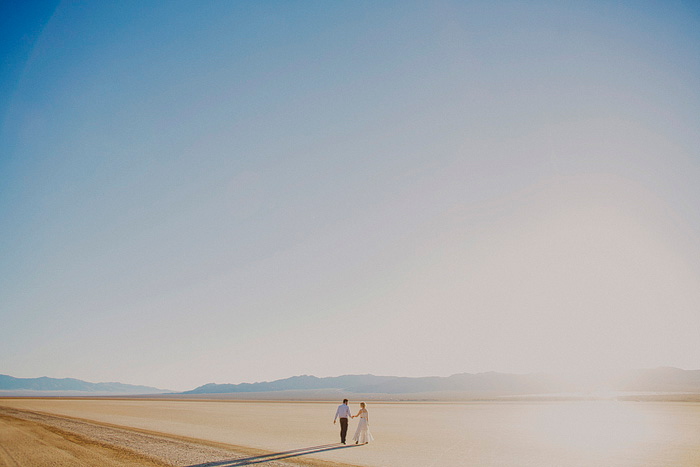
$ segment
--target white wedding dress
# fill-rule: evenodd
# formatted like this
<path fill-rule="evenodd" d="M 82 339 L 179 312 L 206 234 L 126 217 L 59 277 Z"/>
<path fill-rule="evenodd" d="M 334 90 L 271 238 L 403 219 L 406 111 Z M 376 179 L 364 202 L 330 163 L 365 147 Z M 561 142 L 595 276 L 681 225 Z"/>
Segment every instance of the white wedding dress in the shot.
<path fill-rule="evenodd" d="M 355 433 L 353 440 L 358 444 L 364 444 L 374 440 L 374 439 L 369 429 L 368 420 L 368 412 L 360 412 L 360 420 Z"/>

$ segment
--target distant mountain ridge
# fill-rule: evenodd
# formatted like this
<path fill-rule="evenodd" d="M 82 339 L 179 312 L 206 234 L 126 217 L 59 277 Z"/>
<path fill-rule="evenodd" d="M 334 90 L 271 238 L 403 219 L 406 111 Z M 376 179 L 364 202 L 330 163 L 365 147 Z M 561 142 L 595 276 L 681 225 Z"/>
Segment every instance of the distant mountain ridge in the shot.
<path fill-rule="evenodd" d="M 397 377 L 376 376 L 367 374 L 369 375 L 348 375 L 336 377 L 319 378 L 314 376 L 307 375 L 295 376 L 289 378 L 268 382 L 264 382 L 233 384 L 220 384 L 210 383 L 199 387 L 193 390 L 184 392 L 183 394 L 231 393 L 232 392 L 260 392 L 294 390 L 325 389 L 344 389 L 349 390 L 353 388 L 359 391 L 369 384 L 381 385 L 393 380 Z"/>
<path fill-rule="evenodd" d="M 116 382 L 93 383 L 71 378 L 61 378 L 61 379 L 46 377 L 30 378 L 17 378 L 10 376 L 0 374 L 0 391 L 34 391 L 44 393 L 59 393 L 74 392 L 111 395 L 140 395 L 169 393 L 170 391 L 160 389 L 146 386 L 124 384 Z"/>
<path fill-rule="evenodd" d="M 207 394 L 261 392 L 301 390 L 338 389 L 353 393 L 405 394 L 444 391 L 491 392 L 504 393 L 523 391 L 537 393 L 551 386 L 551 382 L 540 375 L 515 375 L 490 372 L 475 374 L 458 374 L 447 377 L 407 377 L 364 375 L 349 375 L 321 378 L 305 375 L 267 382 L 232 384 L 207 384 L 182 394 Z"/>
<path fill-rule="evenodd" d="M 267 382 L 232 384 L 220 384 L 210 383 L 180 394 L 214 394 L 317 390 L 341 390 L 349 393 L 400 394 L 446 392 L 477 393 L 500 395 L 560 393 L 593 391 L 600 390 L 627 392 L 687 392 L 700 393 L 700 370 L 684 370 L 676 368 L 664 367 L 660 368 L 624 371 L 618 374 L 600 373 L 579 374 L 575 379 L 546 374 L 514 374 L 491 372 L 473 374 L 465 373 L 457 374 L 447 377 L 406 377 L 363 375 L 349 375 L 321 378 L 308 375 L 298 376 Z"/>
<path fill-rule="evenodd" d="M 669 393 L 687 393 L 700 394 L 700 370 L 685 370 L 669 367 L 633 370 L 616 373 L 579 373 L 573 378 L 541 373 L 537 374 L 515 374 L 492 372 L 471 374 L 461 373 L 446 377 L 408 377 L 365 375 L 346 375 L 334 377 L 320 377 L 304 375 L 266 382 L 231 384 L 220 384 L 210 383 L 178 394 L 200 396 L 223 394 L 244 394 L 267 393 L 290 394 L 295 391 L 294 397 L 313 392 L 314 397 L 338 393 L 388 395 L 400 394 L 420 398 L 432 394 L 478 396 L 502 396 L 568 393 L 583 393 L 601 391 Z M 92 383 L 72 378 L 18 378 L 0 374 L 0 395 L 107 395 L 124 396 L 174 394 L 175 392 L 152 387 L 111 382 L 103 383 Z"/>

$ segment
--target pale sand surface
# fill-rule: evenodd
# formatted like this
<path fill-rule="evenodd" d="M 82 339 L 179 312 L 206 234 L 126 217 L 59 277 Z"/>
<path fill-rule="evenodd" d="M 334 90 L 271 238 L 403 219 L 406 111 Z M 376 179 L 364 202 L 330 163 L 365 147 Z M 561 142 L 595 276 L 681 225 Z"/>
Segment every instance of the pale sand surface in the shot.
<path fill-rule="evenodd" d="M 357 465 L 392 467 L 461 465 L 468 466 L 590 466 L 611 465 L 625 467 L 700 466 L 700 403 L 686 403 L 593 401 L 589 402 L 517 402 L 439 403 L 369 403 L 371 431 L 377 440 L 369 445 L 314 453 L 301 457 Z M 123 426 L 263 450 L 269 452 L 282 452 L 334 443 L 338 441 L 338 426 L 331 424 L 337 402 L 296 402 L 111 400 L 1 399 L 0 405 L 74 417 Z M 353 412 L 358 410 L 358 401 L 350 401 Z M 356 422 L 351 420 L 350 435 L 354 433 Z"/>
<path fill-rule="evenodd" d="M 352 448 L 337 443 L 284 452 L 270 452 L 241 447 L 122 427 L 79 419 L 0 406 L 0 466 L 40 466 L 48 465 L 66 467 L 104 465 L 109 466 L 165 466 L 228 467 L 258 464 L 273 467 L 353 467 L 342 464 L 305 457 L 311 452 Z"/>
<path fill-rule="evenodd" d="M 104 444 L 49 426 L 0 414 L 0 466 L 57 466 L 64 467 L 79 465 L 96 465 L 112 467 L 131 466 L 159 466 L 163 465 L 124 449 Z"/>

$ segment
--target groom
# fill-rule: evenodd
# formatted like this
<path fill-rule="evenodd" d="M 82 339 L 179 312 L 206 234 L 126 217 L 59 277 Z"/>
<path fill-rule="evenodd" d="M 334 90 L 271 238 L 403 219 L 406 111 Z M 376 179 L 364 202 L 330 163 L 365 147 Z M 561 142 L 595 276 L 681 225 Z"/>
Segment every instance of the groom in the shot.
<path fill-rule="evenodd" d="M 348 399 L 344 399 L 342 405 L 338 406 L 333 423 L 336 424 L 336 419 L 340 418 L 340 428 L 341 426 L 340 435 L 342 444 L 346 444 L 346 437 L 348 426 L 348 419 L 352 418 L 350 410 L 348 405 Z"/>

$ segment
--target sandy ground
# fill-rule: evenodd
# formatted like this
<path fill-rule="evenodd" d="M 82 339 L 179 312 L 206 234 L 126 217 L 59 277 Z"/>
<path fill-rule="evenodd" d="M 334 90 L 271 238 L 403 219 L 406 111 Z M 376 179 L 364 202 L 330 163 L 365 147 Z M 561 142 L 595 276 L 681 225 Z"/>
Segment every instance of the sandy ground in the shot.
<path fill-rule="evenodd" d="M 129 451 L 113 446 L 107 445 L 49 426 L 0 414 L 0 465 L 7 466 L 39 466 L 43 465 L 60 466 L 91 465 L 114 466 L 150 466 L 163 465 Z"/>
<path fill-rule="evenodd" d="M 338 402 L 284 402 L 105 399 L 26 399 L 0 399 L 0 407 L 43 414 L 48 419 L 61 419 L 60 429 L 78 430 L 65 424 L 78 418 L 89 427 L 97 426 L 101 428 L 79 435 L 93 438 L 102 433 L 101 443 L 115 445 L 174 465 L 222 467 L 253 464 L 304 463 L 311 465 L 347 465 L 381 467 L 495 466 L 504 467 L 612 467 L 700 467 L 700 404 L 684 402 L 629 402 L 607 401 L 429 403 L 395 402 L 369 402 L 370 426 L 376 441 L 364 446 L 338 446 L 338 427 L 332 421 Z M 353 435 L 357 422 L 352 420 L 348 434 Z M 350 401 L 351 408 L 356 412 L 359 401 Z M 197 451 L 206 448 L 224 451 Z"/>
<path fill-rule="evenodd" d="M 341 467 L 345 464 L 309 459 L 297 459 L 310 452 L 348 448 L 341 445 L 332 444 L 285 452 L 272 453 L 263 451 L 171 436 L 96 423 L 82 420 L 4 407 L 0 407 L 0 466 L 152 466 L 229 467 L 253 464 L 280 467 L 306 466 L 311 467 Z"/>
<path fill-rule="evenodd" d="M 85 420 L 94 423 L 104 424 L 176 437 L 227 446 L 250 455 L 277 453 L 304 453 L 291 459 L 296 462 L 328 461 L 333 464 L 375 466 L 388 465 L 376 456 L 382 451 L 360 453 L 362 450 L 373 449 L 373 445 L 361 447 L 339 445 L 339 425 L 333 425 L 333 417 L 338 403 L 310 403 L 202 401 L 105 399 L 0 399 L 0 405 L 17 409 Z M 354 433 L 356 423 L 351 422 L 349 437 Z"/>

